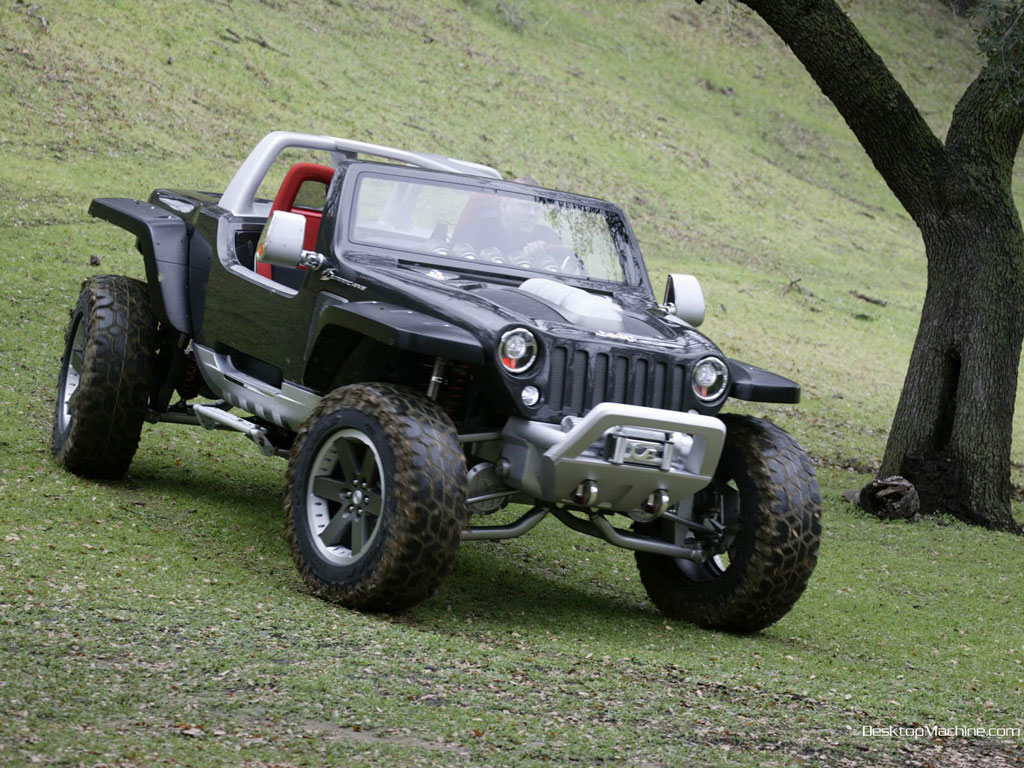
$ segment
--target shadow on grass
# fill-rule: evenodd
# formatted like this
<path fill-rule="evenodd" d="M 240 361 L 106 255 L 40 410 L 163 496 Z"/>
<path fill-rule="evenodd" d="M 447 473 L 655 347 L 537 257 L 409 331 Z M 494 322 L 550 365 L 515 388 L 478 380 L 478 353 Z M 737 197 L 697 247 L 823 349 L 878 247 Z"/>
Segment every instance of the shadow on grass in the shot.
<path fill-rule="evenodd" d="M 509 632 L 528 627 L 529 633 L 546 632 L 579 635 L 633 633 L 640 629 L 661 629 L 665 620 L 655 609 L 632 591 L 618 593 L 614 585 L 622 578 L 610 576 L 607 581 L 585 580 L 583 572 L 572 569 L 560 569 L 541 555 L 524 557 L 524 552 L 497 542 L 467 542 L 460 549 L 454 570 L 442 587 L 437 597 L 413 612 L 402 617 L 403 622 L 421 626 L 435 623 L 439 618 L 447 622 L 456 617 L 463 622 L 471 622 L 476 630 L 484 628 L 499 632 Z"/>
<path fill-rule="evenodd" d="M 679 638 L 719 634 L 677 621 L 669 621 L 647 600 L 637 580 L 626 580 L 621 571 L 632 573 L 632 554 L 601 544 L 577 553 L 571 545 L 579 536 L 554 526 L 549 530 L 538 530 L 519 540 L 503 542 L 463 542 L 452 571 L 436 596 L 412 610 L 390 618 L 401 624 L 443 634 L 477 634 L 483 630 L 505 635 L 518 630 L 534 636 L 545 633 L 586 639 L 614 640 L 628 644 L 650 633 L 664 634 L 668 623 Z M 170 521 L 176 529 L 194 534 L 179 543 L 201 559 L 208 551 L 202 540 L 214 534 L 222 546 L 243 548 L 255 539 L 263 539 L 263 552 L 277 551 L 275 572 L 289 559 L 281 511 L 282 465 L 267 463 L 268 474 L 256 474 L 250 469 L 230 475 L 220 465 L 210 462 L 176 466 L 153 456 L 138 457 L 127 479 L 107 486 L 140 501 L 125 500 L 126 504 L 142 503 L 146 512 L 160 510 L 162 528 Z M 300 599 L 316 599 L 296 576 L 287 587 Z M 794 641 L 757 632 L 757 642 L 786 647 Z M 256 566 L 240 557 L 252 576 L 266 576 L 267 565 Z M 585 566 L 572 560 L 585 554 L 598 562 Z"/>
<path fill-rule="evenodd" d="M 160 494 L 167 498 L 196 506 L 222 507 L 242 513 L 249 517 L 261 519 L 281 510 L 281 495 L 283 491 L 283 471 L 274 472 L 278 468 L 269 463 L 267 475 L 258 478 L 234 475 L 211 464 L 169 465 L 149 457 L 135 459 L 126 479 L 109 485 L 146 494 Z"/>
<path fill-rule="evenodd" d="M 268 483 L 250 474 L 235 473 L 214 464 L 192 464 L 188 467 L 162 463 L 157 459 L 145 457 L 135 462 L 125 480 L 105 485 L 119 499 L 115 502 L 164 547 L 173 548 L 189 560 L 204 561 L 214 558 L 238 568 L 249 577 L 262 580 L 269 576 L 279 582 L 286 568 L 289 576 L 293 575 L 286 541 L 281 499 L 281 484 Z"/>
<path fill-rule="evenodd" d="M 416 623 L 443 618 L 493 622 L 514 627 L 527 617 L 534 628 L 563 629 L 565 625 L 641 620 L 648 624 L 661 619 L 652 606 L 637 601 L 635 594 L 617 595 L 614 585 L 620 578 L 586 582 L 587 574 L 573 567 L 560 567 L 549 559 L 550 553 L 532 551 L 530 542 L 465 542 L 460 549 L 454 569 L 442 586 L 439 596 L 402 617 Z M 176 466 L 173 455 L 160 452 L 137 456 L 127 480 L 109 485 L 126 496 L 135 497 L 149 509 L 189 512 L 200 509 L 203 514 L 182 525 L 194 528 L 245 526 L 253 536 L 266 536 L 270 546 L 283 535 L 282 503 L 284 464 L 254 456 L 253 462 L 240 471 L 236 461 L 226 464 L 189 458 Z M 546 540 L 560 533 L 556 530 L 530 534 Z M 304 587 L 297 587 L 296 594 L 305 593 Z M 195 554 L 202 556 L 198 543 Z M 281 557 L 288 557 L 284 546 Z"/>
<path fill-rule="evenodd" d="M 636 580 L 627 581 L 621 572 L 612 572 L 612 567 L 632 573 L 632 555 L 603 544 L 580 553 L 571 548 L 578 535 L 554 526 L 515 541 L 501 542 L 474 541 L 462 543 L 453 569 L 434 598 L 392 619 L 402 624 L 444 634 L 523 631 L 534 636 L 545 633 L 580 638 L 632 642 L 637 635 L 664 634 L 667 621 L 680 634 L 704 635 L 707 631 L 681 622 L 669 622 L 647 599 Z M 281 486 L 268 476 L 224 476 L 218 465 L 209 463 L 177 467 L 147 456 L 133 465 L 129 479 L 109 486 L 121 489 L 147 503 L 147 509 L 160 508 L 165 513 L 203 511 L 198 515 L 174 516 L 173 524 L 195 535 L 191 554 L 202 558 L 208 550 L 202 541 L 212 533 L 220 539 L 219 546 L 246 546 L 237 530 L 244 530 L 250 544 L 255 537 L 263 539 L 263 551 L 276 550 L 278 567 L 289 560 L 281 511 Z M 315 599 L 297 577 L 288 585 L 297 598 Z M 266 566 L 241 565 L 255 576 L 266 575 Z M 585 554 L 597 561 L 586 566 L 572 559 Z"/>

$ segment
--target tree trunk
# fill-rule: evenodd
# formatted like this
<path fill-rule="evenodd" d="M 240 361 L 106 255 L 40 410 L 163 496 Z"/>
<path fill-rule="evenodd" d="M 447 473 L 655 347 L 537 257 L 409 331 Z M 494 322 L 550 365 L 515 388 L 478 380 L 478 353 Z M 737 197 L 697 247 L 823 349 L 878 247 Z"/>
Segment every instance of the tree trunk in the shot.
<path fill-rule="evenodd" d="M 1018 368 L 1024 331 L 1024 235 L 1011 192 L 1013 163 L 1024 132 L 1024 100 L 1018 98 L 1024 78 L 1024 23 L 1021 10 L 1011 7 L 990 36 L 987 63 L 956 105 L 945 145 L 937 139 L 896 79 L 834 0 L 743 0 L 786 42 L 851 128 L 885 181 L 922 231 L 928 263 L 928 286 L 916 342 L 886 448 L 881 477 L 900 473 L 914 483 L 920 496 L 922 512 L 941 511 L 989 528 L 1021 532 L 1010 511 L 1010 453 Z"/>
<path fill-rule="evenodd" d="M 995 529 L 1021 532 L 1010 512 L 1010 457 L 1013 412 L 1024 323 L 1022 280 L 1024 272 L 1024 236 L 1018 221 L 1007 221 L 1005 214 L 994 219 L 992 210 L 977 204 L 972 209 L 945 216 L 923 233 L 928 257 L 928 285 L 921 320 L 902 393 L 887 444 L 880 476 L 903 475 L 915 485 L 921 500 L 921 511 L 947 513 L 965 521 Z"/>
<path fill-rule="evenodd" d="M 1012 170 L 1024 123 L 1019 105 L 1000 69 L 984 69 L 957 103 L 941 161 L 932 176 L 921 180 L 933 188 L 935 194 L 915 219 L 922 232 L 928 264 L 928 285 L 918 334 L 882 464 L 881 475 L 902 474 L 918 489 L 923 512 L 941 511 L 979 526 L 1021 533 L 1011 513 L 1010 455 L 1018 370 L 1024 329 L 1024 234 L 1012 194 Z"/>

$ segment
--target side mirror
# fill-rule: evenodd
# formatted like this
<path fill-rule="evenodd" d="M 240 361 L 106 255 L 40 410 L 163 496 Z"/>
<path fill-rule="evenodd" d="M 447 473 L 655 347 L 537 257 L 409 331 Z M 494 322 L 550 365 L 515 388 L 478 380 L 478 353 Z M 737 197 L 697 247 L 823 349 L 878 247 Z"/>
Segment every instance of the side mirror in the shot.
<path fill-rule="evenodd" d="M 273 212 L 259 239 L 256 251 L 256 261 L 284 267 L 306 267 L 316 270 L 323 265 L 324 259 L 320 254 L 303 249 L 305 235 L 306 219 L 302 214 L 278 210 Z"/>
<path fill-rule="evenodd" d="M 701 325 L 705 317 L 705 302 L 702 290 L 696 277 L 692 275 L 674 273 L 669 275 L 666 288 L 664 305 L 667 311 L 695 327 Z"/>

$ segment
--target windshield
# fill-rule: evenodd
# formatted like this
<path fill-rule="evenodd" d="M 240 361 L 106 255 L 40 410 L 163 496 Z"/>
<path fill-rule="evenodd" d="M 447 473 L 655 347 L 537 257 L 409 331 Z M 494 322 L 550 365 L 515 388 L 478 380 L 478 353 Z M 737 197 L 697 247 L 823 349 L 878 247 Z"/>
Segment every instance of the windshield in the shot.
<path fill-rule="evenodd" d="M 623 223 L 611 212 L 570 201 L 550 199 L 394 176 L 362 174 L 357 187 L 349 237 L 352 242 L 482 265 L 486 264 L 614 282 L 625 282 L 619 248 L 625 237 Z"/>

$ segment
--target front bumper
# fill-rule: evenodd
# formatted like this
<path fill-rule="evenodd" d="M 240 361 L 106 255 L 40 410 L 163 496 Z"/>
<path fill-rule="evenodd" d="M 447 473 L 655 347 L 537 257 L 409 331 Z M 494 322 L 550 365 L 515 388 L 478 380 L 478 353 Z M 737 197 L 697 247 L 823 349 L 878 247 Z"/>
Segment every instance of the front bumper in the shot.
<path fill-rule="evenodd" d="M 585 506 L 611 512 L 643 512 L 651 495 L 664 490 L 671 505 L 694 494 L 709 483 L 719 462 L 726 433 L 725 423 L 716 418 L 697 414 L 616 403 L 604 402 L 597 405 L 581 418 L 569 420 L 562 426 L 510 417 L 502 433 L 503 443 L 499 472 L 507 483 L 539 502 L 576 504 L 572 496 L 583 483 L 596 485 L 596 492 Z"/>

